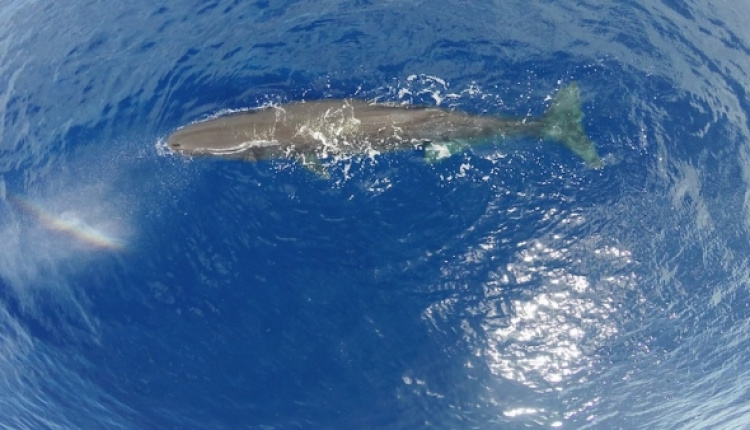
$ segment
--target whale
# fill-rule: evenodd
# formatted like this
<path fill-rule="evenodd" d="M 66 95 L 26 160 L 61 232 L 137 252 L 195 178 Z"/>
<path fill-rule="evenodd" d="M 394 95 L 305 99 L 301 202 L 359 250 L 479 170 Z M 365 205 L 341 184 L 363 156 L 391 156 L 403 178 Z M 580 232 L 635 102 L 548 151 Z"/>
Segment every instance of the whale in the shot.
<path fill-rule="evenodd" d="M 265 160 L 287 159 L 296 161 L 317 174 L 325 177 L 329 175 L 322 161 L 341 156 L 374 155 L 401 150 L 421 150 L 426 162 L 433 163 L 465 151 L 476 145 L 492 143 L 516 137 L 529 137 L 561 144 L 583 160 L 588 167 L 599 170 L 604 165 L 593 143 L 583 129 L 580 90 L 576 82 L 560 89 L 552 99 L 546 113 L 538 118 L 513 118 L 494 115 L 478 115 L 437 107 L 375 103 L 354 99 L 331 99 L 295 102 L 224 115 L 193 123 L 177 129 L 166 140 L 166 145 L 173 153 L 194 157 L 217 157 L 255 162 Z"/>

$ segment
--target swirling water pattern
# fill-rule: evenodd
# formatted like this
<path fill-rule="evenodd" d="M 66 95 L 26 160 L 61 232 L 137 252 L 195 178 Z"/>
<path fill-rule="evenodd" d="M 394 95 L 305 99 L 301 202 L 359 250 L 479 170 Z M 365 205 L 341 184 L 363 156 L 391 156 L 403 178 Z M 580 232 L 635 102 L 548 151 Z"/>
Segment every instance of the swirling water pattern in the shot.
<path fill-rule="evenodd" d="M 750 32 L 744 21 L 750 10 L 743 2 L 645 1 L 595 2 L 501 1 L 227 1 L 47 3 L 31 0 L 6 2 L 0 10 L 0 426 L 6 428 L 358 428 L 412 429 L 417 428 L 744 428 L 748 426 L 748 237 L 750 222 L 749 78 Z M 177 127 L 219 112 L 293 100 L 344 97 L 444 106 L 476 113 L 539 116 L 558 87 L 577 81 L 584 96 L 585 126 L 608 164 L 602 171 L 589 170 L 561 148 L 529 139 L 477 150 L 428 166 L 417 152 L 337 161 L 327 182 L 287 162 L 249 164 L 212 160 L 185 160 L 165 152 L 160 141 Z"/>

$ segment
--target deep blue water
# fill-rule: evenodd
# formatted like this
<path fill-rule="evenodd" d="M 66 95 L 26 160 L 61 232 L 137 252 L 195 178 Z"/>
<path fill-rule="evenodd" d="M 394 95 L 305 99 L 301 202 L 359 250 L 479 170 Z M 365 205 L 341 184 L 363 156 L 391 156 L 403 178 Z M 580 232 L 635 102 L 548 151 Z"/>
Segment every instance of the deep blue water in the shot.
<path fill-rule="evenodd" d="M 750 215 L 750 53 L 749 6 L 741 2 L 653 1 L 308 1 L 50 2 L 9 0 L 0 7 L 0 425 L 10 429 L 505 429 L 528 428 L 653 429 L 750 428 L 750 334 L 748 302 Z M 585 128 L 605 159 L 606 168 L 594 171 L 554 143 L 520 139 L 470 151 L 433 165 L 424 163 L 418 150 L 332 162 L 330 179 L 320 179 L 290 161 L 251 163 L 179 157 L 164 150 L 163 139 L 178 127 L 224 111 L 290 101 L 340 97 L 441 106 L 476 113 L 537 117 L 546 110 L 551 94 L 571 81 L 582 87 Z"/>

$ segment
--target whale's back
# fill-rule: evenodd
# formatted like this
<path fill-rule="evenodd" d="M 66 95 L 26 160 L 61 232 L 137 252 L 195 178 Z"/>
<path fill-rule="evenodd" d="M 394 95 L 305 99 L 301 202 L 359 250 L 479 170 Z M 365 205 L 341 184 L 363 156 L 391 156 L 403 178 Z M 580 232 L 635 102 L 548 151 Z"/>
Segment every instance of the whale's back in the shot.
<path fill-rule="evenodd" d="M 178 130 L 168 138 L 168 144 L 171 149 L 181 153 L 227 155 L 242 152 L 244 148 L 262 146 L 266 147 L 275 146 L 279 153 L 294 151 L 308 153 L 336 145 L 343 146 L 343 150 L 356 152 L 365 146 L 369 149 L 386 150 L 423 141 L 466 139 L 496 132 L 498 120 L 490 117 L 480 117 L 435 108 L 373 104 L 357 100 L 326 100 L 311 102 L 299 102 L 234 114 L 192 124 Z"/>

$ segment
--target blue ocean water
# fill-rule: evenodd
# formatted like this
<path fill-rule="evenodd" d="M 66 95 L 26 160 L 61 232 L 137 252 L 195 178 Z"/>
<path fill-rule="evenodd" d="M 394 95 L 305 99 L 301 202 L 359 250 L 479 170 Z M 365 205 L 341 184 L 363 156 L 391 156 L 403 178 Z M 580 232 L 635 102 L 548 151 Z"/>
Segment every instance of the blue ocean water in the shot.
<path fill-rule="evenodd" d="M 503 429 L 530 428 L 611 429 L 737 429 L 750 427 L 750 380 L 747 242 L 750 234 L 750 31 L 745 23 L 750 7 L 743 2 L 637 1 L 319 1 L 51 2 L 8 0 L 0 11 L 0 427 L 12 429 Z M 292 101 L 344 97 L 440 106 L 475 113 L 538 117 L 558 89 L 573 81 L 582 89 L 585 128 L 605 159 L 605 169 L 593 171 L 560 146 L 524 138 L 466 152 L 436 164 L 424 164 L 418 151 L 338 160 L 330 166 L 331 179 L 321 179 L 289 161 L 250 163 L 179 157 L 164 149 L 163 139 L 180 126 L 226 111 Z"/>

